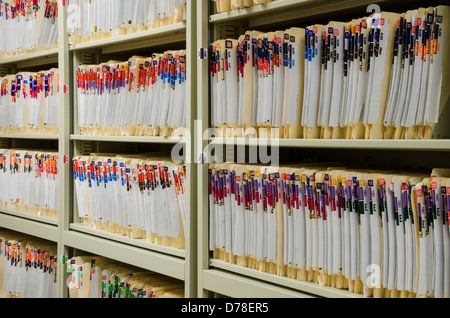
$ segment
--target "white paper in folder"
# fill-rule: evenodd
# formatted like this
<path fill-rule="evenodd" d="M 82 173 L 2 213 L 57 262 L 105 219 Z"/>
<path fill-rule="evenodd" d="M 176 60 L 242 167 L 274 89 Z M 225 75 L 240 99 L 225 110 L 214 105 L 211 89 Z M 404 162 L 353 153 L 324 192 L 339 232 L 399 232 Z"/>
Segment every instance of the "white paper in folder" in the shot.
<path fill-rule="evenodd" d="M 73 161 L 75 174 L 74 174 L 79 216 L 87 225 L 101 229 L 119 233 L 134 238 L 156 235 L 161 238 L 166 237 L 177 240 L 183 236 L 185 219 L 185 206 L 184 197 L 185 187 L 184 172 L 182 167 L 163 160 L 154 160 L 143 157 L 94 155 L 75 157 Z M 162 243 L 167 244 L 174 244 L 178 246 L 181 242 Z"/>

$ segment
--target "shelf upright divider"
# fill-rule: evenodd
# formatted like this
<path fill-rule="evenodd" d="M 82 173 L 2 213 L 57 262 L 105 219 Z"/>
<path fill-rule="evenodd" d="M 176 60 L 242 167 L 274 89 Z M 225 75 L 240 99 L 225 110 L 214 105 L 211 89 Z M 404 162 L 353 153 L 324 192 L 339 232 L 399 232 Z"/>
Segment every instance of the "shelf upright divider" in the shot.
<path fill-rule="evenodd" d="M 71 69 L 69 55 L 69 45 L 67 29 L 67 6 L 62 5 L 68 1 L 58 1 L 59 8 L 58 27 L 58 54 L 59 84 L 58 109 L 59 139 L 58 149 L 59 153 L 59 168 L 58 175 L 59 179 L 58 196 L 58 222 L 60 238 L 58 244 L 58 265 L 57 270 L 58 289 L 57 296 L 60 298 L 68 298 L 68 290 L 65 283 L 66 279 L 64 265 L 62 262 L 64 256 L 68 256 L 68 247 L 65 246 L 63 238 L 64 232 L 69 230 L 70 216 L 72 195 L 71 194 L 71 166 L 68 161 L 71 157 L 70 142 L 71 94 L 70 75 Z"/>
<path fill-rule="evenodd" d="M 197 168 L 194 148 L 195 142 L 195 124 L 197 117 L 197 99 L 196 95 L 197 85 L 197 78 L 196 69 L 197 63 L 196 52 L 197 44 L 196 34 L 197 26 L 196 22 L 197 16 L 197 8 L 198 4 L 197 0 L 187 0 L 186 15 L 186 53 L 187 62 L 186 121 L 186 143 L 184 144 L 185 154 L 185 162 L 187 174 L 186 200 L 187 206 L 186 229 L 185 238 L 186 242 L 185 247 L 185 293 L 186 297 L 194 298 L 197 292 L 197 248 L 196 244 L 197 234 L 197 219 L 198 215 L 197 210 Z"/>
<path fill-rule="evenodd" d="M 209 127 L 209 64 L 207 56 L 200 57 L 200 53 L 203 49 L 203 54 L 207 53 L 209 46 L 209 10 L 210 0 L 200 0 L 197 9 L 198 14 L 197 19 L 198 57 L 199 61 L 197 67 L 197 100 L 199 124 L 196 131 L 197 135 L 197 145 L 200 149 L 196 151 L 202 157 L 198 166 L 198 194 L 197 198 L 198 224 L 197 232 L 198 246 L 198 277 L 199 283 L 197 296 L 200 298 L 208 298 L 208 291 L 204 290 L 203 275 L 204 271 L 209 268 L 208 223 L 208 202 L 209 196 L 204 194 L 208 194 L 208 165 L 203 162 L 204 157 L 203 150 L 207 147 L 209 142 L 208 138 L 203 138 L 203 134 Z"/>

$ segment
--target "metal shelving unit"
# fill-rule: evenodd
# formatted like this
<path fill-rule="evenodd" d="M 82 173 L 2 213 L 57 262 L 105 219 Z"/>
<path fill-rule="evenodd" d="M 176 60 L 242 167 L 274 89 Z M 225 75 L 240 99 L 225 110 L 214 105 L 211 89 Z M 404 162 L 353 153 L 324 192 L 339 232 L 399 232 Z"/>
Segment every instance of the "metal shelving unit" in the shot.
<path fill-rule="evenodd" d="M 433 168 L 435 164 L 448 167 L 450 147 L 450 138 L 449 129 L 443 124 L 435 128 L 434 134 L 435 138 L 448 138 L 428 140 L 326 140 L 280 139 L 213 138 L 208 141 L 197 136 L 200 149 L 221 148 L 225 150 L 244 145 L 247 149 L 261 145 L 279 149 L 280 157 L 289 162 L 310 155 L 329 159 L 329 154 L 333 153 L 333 161 L 345 158 L 351 151 L 352 157 L 398 167 L 405 166 Z M 284 29 L 295 26 L 304 26 L 321 21 L 330 21 L 331 17 L 347 16 L 355 12 L 361 16 L 370 15 L 366 11 L 368 4 L 377 4 L 382 9 L 404 6 L 410 8 L 424 5 L 405 1 L 375 0 L 367 1 L 345 0 L 338 1 L 306 0 L 282 0 L 229 12 L 216 14 L 211 1 L 203 0 L 198 5 L 198 30 L 197 35 L 199 48 L 207 52 L 210 44 L 217 39 L 237 38 L 247 30 L 258 29 L 265 31 Z M 212 258 L 208 244 L 209 220 L 209 209 L 207 193 L 208 185 L 208 163 L 198 167 L 198 252 L 199 256 L 198 277 L 198 297 L 209 297 L 211 292 L 231 297 L 301 297 L 358 298 L 362 296 L 337 289 L 278 276 L 243 267 Z M 205 131 L 209 126 L 209 63 L 207 58 L 201 58 L 197 68 L 198 84 L 197 92 L 198 100 L 198 116 L 201 121 L 201 131 Z M 440 118 L 448 118 L 448 106 Z M 210 153 L 203 153 L 201 157 L 206 158 Z"/>
<path fill-rule="evenodd" d="M 128 264 L 176 278 L 185 281 L 185 297 L 209 297 L 211 292 L 233 297 L 302 297 L 360 297 L 348 292 L 273 275 L 211 259 L 208 247 L 208 186 L 208 164 L 197 163 L 202 157 L 202 151 L 209 145 L 221 147 L 243 145 L 249 147 L 262 143 L 260 139 L 226 138 L 203 139 L 201 135 L 209 126 L 209 61 L 198 56 L 201 47 L 206 51 L 212 41 L 221 38 L 236 38 L 248 29 L 257 28 L 268 28 L 273 30 L 278 24 L 282 26 L 313 22 L 317 19 L 328 20 L 330 15 L 345 14 L 359 10 L 359 16 L 365 15 L 368 4 L 393 5 L 394 0 L 281 0 L 228 13 L 214 14 L 211 0 L 187 0 L 186 22 L 164 27 L 70 46 L 66 28 L 67 10 L 61 4 L 58 22 L 58 48 L 0 60 L 0 75 L 32 67 L 58 65 L 60 72 L 60 90 L 65 92 L 59 96 L 59 115 L 60 131 L 58 135 L 16 135 L 0 134 L 0 146 L 34 144 L 38 141 L 55 145 L 57 140 L 60 163 L 59 211 L 57 220 L 0 208 L 0 226 L 52 241 L 57 243 L 59 259 L 87 252 L 110 258 Z M 137 240 L 97 230 L 78 222 L 76 201 L 74 194 L 71 159 L 75 155 L 108 150 L 138 152 L 141 146 L 167 149 L 178 144 L 184 144 L 187 173 L 187 204 L 185 243 L 186 248 L 182 250 L 152 244 L 144 240 Z M 79 64 L 100 63 L 114 56 L 132 56 L 135 50 L 148 53 L 173 46 L 186 48 L 188 64 L 186 127 L 191 133 L 184 137 L 119 137 L 82 135 L 77 120 L 76 76 L 75 71 Z M 366 152 L 380 160 L 385 160 L 386 153 L 393 154 L 394 163 L 403 153 L 413 157 L 410 161 L 418 163 L 428 156 L 440 163 L 448 163 L 450 148 L 450 140 L 281 140 L 265 140 L 269 147 L 278 147 L 284 151 L 313 152 L 318 155 L 331 150 L 339 155 L 354 150 L 356 158 Z M 58 297 L 68 297 L 64 266 L 58 266 Z M 450 136 L 448 127 L 438 127 L 436 135 L 443 137 Z M 394 2 L 414 6 L 414 1 L 401 0 Z M 448 119 L 450 107 L 442 115 Z"/>
<path fill-rule="evenodd" d="M 99 231 L 78 223 L 76 203 L 74 199 L 73 174 L 71 160 L 74 155 L 104 148 L 106 144 L 117 152 L 130 150 L 135 151 L 141 145 L 160 147 L 164 149 L 180 144 L 187 148 L 186 159 L 194 153 L 189 150 L 195 137 L 129 137 L 87 136 L 81 135 L 77 122 L 76 77 L 75 71 L 78 65 L 84 63 L 96 63 L 102 58 L 133 56 L 135 49 L 150 55 L 155 50 L 171 48 L 177 49 L 181 48 L 186 49 L 187 59 L 191 61 L 188 66 L 186 126 L 188 130 L 193 131 L 196 109 L 196 95 L 192 90 L 196 88 L 196 24 L 196 1 L 188 0 L 186 14 L 187 22 L 106 39 L 73 45 L 69 44 L 66 21 L 68 16 L 67 8 L 61 3 L 58 22 L 58 48 L 0 60 L 0 76 L 33 67 L 57 65 L 60 71 L 60 91 L 65 93 L 59 94 L 59 135 L 0 134 L 0 145 L 13 147 L 17 144 L 21 146 L 32 145 L 39 141 L 46 142 L 54 148 L 56 140 L 60 159 L 59 170 L 58 220 L 0 208 L 0 226 L 58 243 L 58 260 L 86 253 L 91 253 L 175 278 L 185 282 L 185 297 L 195 297 L 197 292 L 196 249 L 196 195 L 195 186 L 196 168 L 192 161 L 187 162 L 187 187 L 185 249 L 178 249 L 153 244 L 144 240 L 131 239 L 110 233 Z M 65 283 L 66 274 L 64 266 L 58 266 L 58 298 L 68 298 L 68 289 Z"/>
<path fill-rule="evenodd" d="M 69 191 L 66 195 L 70 204 L 68 208 L 71 212 L 65 220 L 65 228 L 62 234 L 62 240 L 63 244 L 78 251 L 82 251 L 110 258 L 131 265 L 166 275 L 181 280 L 185 281 L 185 297 L 193 297 L 196 292 L 196 273 L 189 268 L 195 264 L 196 250 L 191 248 L 196 237 L 195 228 L 191 227 L 197 223 L 190 221 L 194 216 L 195 201 L 190 200 L 188 195 L 186 222 L 185 249 L 178 249 L 170 247 L 157 245 L 140 239 L 132 239 L 92 228 L 78 222 L 77 206 L 74 197 L 74 188 Z M 188 21 L 195 21 L 195 1 L 188 1 L 187 10 L 187 22 L 100 40 L 77 44 L 68 46 L 68 54 L 72 67 L 70 87 L 72 92 L 76 91 L 76 76 L 75 71 L 78 65 L 96 63 L 118 56 L 122 59 L 127 56 L 132 58 L 135 50 L 139 50 L 145 54 L 150 54 L 162 47 L 186 48 L 187 59 L 195 64 L 195 42 L 187 41 L 194 30 L 194 24 Z M 155 148 L 166 149 L 180 143 L 188 149 L 190 140 L 184 137 L 109 136 L 82 135 L 77 120 L 77 99 L 76 94 L 72 93 L 70 106 L 71 114 L 70 118 L 73 129 L 68 133 L 67 140 L 71 143 L 69 159 L 77 155 L 87 155 L 93 152 L 126 153 L 139 153 L 139 145 Z M 189 93 L 196 76 L 192 76 L 192 67 L 188 71 L 186 125 L 188 130 L 192 127 L 194 118 L 190 115 L 195 107 L 195 96 Z M 192 177 L 192 166 L 187 165 L 187 192 L 195 187 L 190 186 L 196 181 Z"/>

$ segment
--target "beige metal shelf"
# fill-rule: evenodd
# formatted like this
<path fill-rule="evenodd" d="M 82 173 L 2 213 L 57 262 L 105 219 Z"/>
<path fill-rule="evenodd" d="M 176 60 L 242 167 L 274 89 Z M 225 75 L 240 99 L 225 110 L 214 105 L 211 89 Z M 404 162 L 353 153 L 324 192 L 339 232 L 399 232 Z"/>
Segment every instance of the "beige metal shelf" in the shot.
<path fill-rule="evenodd" d="M 133 239 L 129 238 L 116 234 L 94 229 L 86 225 L 77 223 L 70 224 L 70 229 L 79 232 L 110 240 L 116 241 L 140 248 L 165 254 L 177 257 L 183 258 L 185 257 L 185 253 L 184 249 L 178 249 L 171 247 L 153 244 L 143 239 Z"/>
<path fill-rule="evenodd" d="M 381 4 L 390 0 L 362 0 L 358 1 L 352 0 L 278 0 L 272 2 L 228 12 L 213 14 L 209 17 L 209 22 L 213 24 L 226 23 L 233 21 L 244 20 L 248 21 L 248 27 L 255 27 L 279 23 L 291 20 L 299 20 L 303 18 L 309 18 L 314 16 L 319 17 L 325 17 L 330 13 L 361 7 L 364 13 L 367 6 L 371 4 Z"/>
<path fill-rule="evenodd" d="M 3 66 L 15 65 L 17 69 L 18 68 L 24 68 L 34 66 L 50 64 L 58 62 L 58 48 L 54 48 L 46 50 L 42 50 L 27 54 L 19 55 L 4 59 L 0 59 L 0 67 Z"/>
<path fill-rule="evenodd" d="M 203 284 L 203 288 L 219 294 L 234 298 L 317 298 L 317 296 L 302 293 L 268 283 L 259 281 L 249 275 L 242 276 L 224 271 L 215 269 L 211 269 L 202 271 Z"/>
<path fill-rule="evenodd" d="M 64 245 L 86 252 L 116 260 L 120 262 L 172 277 L 181 280 L 185 280 L 185 260 L 181 258 L 170 256 L 123 243 L 116 242 L 104 237 L 99 237 L 89 234 L 72 231 L 66 231 L 62 234 Z"/>
<path fill-rule="evenodd" d="M 2 208 L 0 210 L 0 227 L 6 228 L 15 231 L 38 237 L 44 239 L 54 242 L 59 242 L 60 236 L 59 230 L 57 225 L 57 221 L 49 218 L 41 217 L 18 212 Z"/>
<path fill-rule="evenodd" d="M 179 42 L 186 41 L 186 23 L 178 23 L 171 25 L 162 27 L 139 32 L 113 37 L 87 42 L 77 44 L 73 44 L 69 47 L 71 51 L 76 51 L 94 49 L 101 49 L 102 53 L 105 54 L 113 53 L 130 50 L 143 48 L 151 46 L 156 46 Z"/>
<path fill-rule="evenodd" d="M 59 139 L 59 135 L 49 134 L 48 135 L 44 134 L 0 134 L 0 138 L 7 139 L 21 139 L 40 140 L 57 140 Z"/>
<path fill-rule="evenodd" d="M 25 212 L 16 211 L 11 209 L 1 208 L 0 209 L 0 213 L 7 214 L 11 216 L 17 217 L 34 221 L 51 225 L 55 225 L 56 226 L 58 225 L 58 221 L 56 218 L 52 218 L 44 216 L 37 215 Z"/>
<path fill-rule="evenodd" d="M 276 147 L 307 148 L 319 148 L 342 149 L 364 149 L 393 150 L 416 151 L 440 151 L 445 152 L 450 151 L 450 140 L 343 140 L 305 139 L 281 139 L 233 138 L 214 138 L 210 140 L 212 145 L 243 145 L 247 146 L 252 145 L 258 145 Z"/>
<path fill-rule="evenodd" d="M 225 270 L 231 273 L 247 276 L 262 281 L 293 289 L 297 291 L 298 293 L 306 295 L 313 295 L 321 297 L 334 298 L 346 298 L 350 297 L 361 298 L 364 296 L 358 294 L 354 294 L 344 290 L 323 286 L 310 282 L 305 282 L 299 281 L 285 277 L 282 277 L 267 273 L 261 272 L 257 270 L 236 265 L 220 260 L 212 259 L 210 262 L 211 267 L 218 269 Z M 245 294 L 241 297 L 247 297 L 252 296 L 242 291 L 240 292 Z M 266 288 L 274 288 L 271 286 L 266 286 Z M 234 294 L 233 297 L 237 297 Z"/>
<path fill-rule="evenodd" d="M 158 143 L 171 144 L 184 143 L 186 138 L 182 137 L 149 137 L 141 136 L 143 137 L 137 136 L 136 137 L 130 136 L 103 136 L 81 135 L 71 135 L 70 138 L 71 140 L 84 141 L 92 141 L 115 142 L 119 142 L 142 143 Z"/>

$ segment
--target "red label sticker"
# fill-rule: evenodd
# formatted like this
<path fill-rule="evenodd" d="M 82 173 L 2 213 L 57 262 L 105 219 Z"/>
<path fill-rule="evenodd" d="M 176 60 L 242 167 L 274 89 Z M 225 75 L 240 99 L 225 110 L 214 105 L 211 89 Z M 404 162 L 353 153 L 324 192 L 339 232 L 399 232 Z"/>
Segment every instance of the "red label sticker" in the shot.
<path fill-rule="evenodd" d="M 241 177 L 240 176 L 236 176 L 236 181 L 239 182 L 241 181 Z"/>
<path fill-rule="evenodd" d="M 403 183 L 402 186 L 402 190 L 405 191 L 409 190 L 409 188 L 407 184 L 405 183 Z"/>
<path fill-rule="evenodd" d="M 339 29 L 335 28 L 337 29 L 334 29 L 334 34 L 335 36 L 339 36 Z"/>
<path fill-rule="evenodd" d="M 382 18 L 380 20 L 380 25 L 383 26 L 384 26 L 385 22 L 385 20 L 386 19 Z"/>
<path fill-rule="evenodd" d="M 447 187 L 447 195 L 450 195 L 450 187 Z"/>
<path fill-rule="evenodd" d="M 318 33 L 318 29 L 317 26 L 314 26 L 313 29 L 313 33 Z"/>
<path fill-rule="evenodd" d="M 352 186 L 352 180 L 347 180 L 347 186 L 350 187 Z"/>
<path fill-rule="evenodd" d="M 419 27 L 422 23 L 422 22 L 421 18 L 417 18 L 416 23 Z"/>
<path fill-rule="evenodd" d="M 379 184 L 381 185 L 385 185 L 385 179 L 379 179 Z"/>
<path fill-rule="evenodd" d="M 437 189 L 437 183 L 436 182 L 432 182 L 432 189 L 435 190 Z"/>

